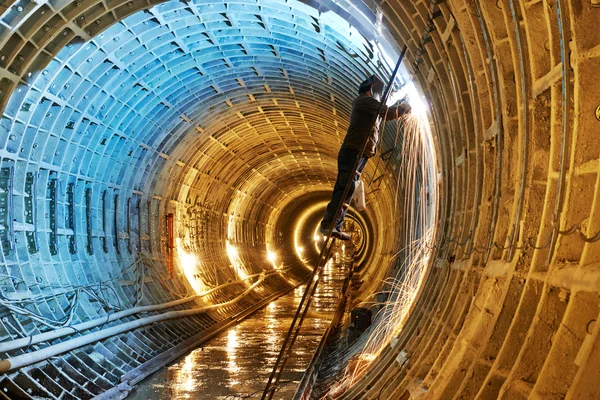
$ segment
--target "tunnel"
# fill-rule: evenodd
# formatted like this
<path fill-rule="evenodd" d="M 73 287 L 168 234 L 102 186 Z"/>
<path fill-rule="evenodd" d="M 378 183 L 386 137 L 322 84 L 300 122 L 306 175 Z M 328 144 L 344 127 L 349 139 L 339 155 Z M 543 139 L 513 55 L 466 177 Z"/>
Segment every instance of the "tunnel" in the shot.
<path fill-rule="evenodd" d="M 393 308 L 393 318 L 374 320 L 388 332 L 374 344 L 367 364 L 335 397 L 347 399 L 600 399 L 598 375 L 600 368 L 600 117 L 600 3 L 596 0 L 399 0 L 376 2 L 357 0 L 49 0 L 1 0 L 0 5 L 0 342 L 1 398 L 121 398 L 145 377 L 224 329 L 252 315 L 273 300 L 305 284 L 319 252 L 318 225 L 336 178 L 338 152 L 345 135 L 358 85 L 372 73 L 387 81 L 403 48 L 407 50 L 392 88 L 409 90 L 414 114 L 419 114 L 419 135 L 411 140 L 400 121 L 384 124 L 379 154 L 370 159 L 363 174 L 367 204 L 365 211 L 351 210 L 348 219 L 361 234 L 355 257 L 356 285 L 352 305 L 376 299 Z M 410 297 L 389 296 L 391 278 L 411 287 Z M 414 266 L 409 277 L 400 270 Z"/>

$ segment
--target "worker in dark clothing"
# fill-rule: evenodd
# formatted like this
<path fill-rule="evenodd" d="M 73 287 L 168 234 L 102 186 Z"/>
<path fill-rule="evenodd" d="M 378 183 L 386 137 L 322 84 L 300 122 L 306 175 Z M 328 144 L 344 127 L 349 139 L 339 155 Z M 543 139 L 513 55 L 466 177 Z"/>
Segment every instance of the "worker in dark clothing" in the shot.
<path fill-rule="evenodd" d="M 384 106 L 381 114 L 373 125 L 374 118 L 381 106 L 380 100 L 383 93 L 384 83 L 374 75 L 361 83 L 359 90 L 359 96 L 354 100 L 352 108 L 349 127 L 342 145 L 338 154 L 338 173 L 331 200 L 328 205 L 318 231 L 323 235 L 327 234 L 345 190 L 345 186 L 349 182 L 353 167 L 358 157 L 360 156 L 357 172 L 362 173 L 368 159 L 375 155 L 379 136 L 379 122 L 384 115 L 386 120 L 396 119 L 410 112 L 411 108 L 407 101 L 401 101 L 398 106 L 388 108 Z M 353 178 L 351 187 L 343 203 L 342 210 L 331 236 L 343 240 L 350 240 L 350 235 L 342 231 L 342 225 L 350 202 L 353 196 L 360 174 L 356 174 Z M 367 142 L 364 153 L 360 155 L 366 140 Z"/>

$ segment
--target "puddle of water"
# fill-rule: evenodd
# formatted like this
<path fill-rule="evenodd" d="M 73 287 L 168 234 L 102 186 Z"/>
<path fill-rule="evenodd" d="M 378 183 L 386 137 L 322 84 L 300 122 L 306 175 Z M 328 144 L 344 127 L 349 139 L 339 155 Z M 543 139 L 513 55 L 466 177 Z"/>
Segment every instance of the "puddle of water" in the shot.
<path fill-rule="evenodd" d="M 200 348 L 194 350 L 175 363 L 154 374 L 140 384 L 128 398 L 132 400 L 163 399 L 210 399 L 223 400 L 260 398 L 302 295 L 302 288 L 298 288 L 291 293 L 274 301 L 248 319 L 224 332 Z M 275 395 L 274 399 L 291 399 L 313 354 L 329 322 L 338 300 L 339 292 L 344 276 L 344 271 L 333 268 L 322 281 L 294 346 L 294 355 L 288 361 L 280 382 L 281 386 Z"/>

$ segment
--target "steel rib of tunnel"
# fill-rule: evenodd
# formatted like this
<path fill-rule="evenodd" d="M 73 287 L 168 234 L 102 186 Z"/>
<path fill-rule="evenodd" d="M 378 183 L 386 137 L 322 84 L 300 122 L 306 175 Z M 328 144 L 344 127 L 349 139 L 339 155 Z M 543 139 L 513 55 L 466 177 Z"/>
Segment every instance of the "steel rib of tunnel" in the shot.
<path fill-rule="evenodd" d="M 3 265 L 11 279 L 3 279 L 3 293 L 15 302 L 29 293 L 44 295 L 28 305 L 58 328 L 62 325 L 86 326 L 85 321 L 106 318 L 101 328 L 137 327 L 142 319 L 126 312 L 140 304 L 152 322 L 168 315 L 198 314 L 206 304 L 224 304 L 218 309 L 116 336 L 3 377 L 1 385 L 8 397 L 90 398 L 116 385 L 116 392 L 130 390 L 125 379 L 147 375 L 147 360 L 162 359 L 180 344 L 195 340 L 198 332 L 212 332 L 271 296 L 292 288 L 306 273 L 305 269 L 275 271 L 266 256 L 279 244 L 276 234 L 278 202 L 289 201 L 297 192 L 327 189 L 334 174 L 333 159 L 347 125 L 350 97 L 360 81 L 375 71 L 386 76 L 386 60 L 358 31 L 330 13 L 324 15 L 299 3 L 285 6 L 275 2 L 237 3 L 170 3 L 120 19 L 137 10 L 140 4 L 93 5 L 76 1 L 52 4 L 7 3 L 1 29 L 2 151 L 2 183 L 6 193 L 9 228 L 2 231 Z M 48 328 L 15 313 L 2 317 L 3 339 L 37 336 Z M 17 359 L 65 348 L 68 338 L 55 338 L 49 344 L 31 342 L 27 347 L 4 353 Z M 225 288 L 199 301 L 173 301 L 218 285 Z M 247 289 L 246 276 L 266 270 L 270 276 Z M 73 343 L 87 344 L 86 332 L 72 330 Z M 99 291 L 100 296 L 88 298 L 80 292 L 82 284 Z M 164 265 L 163 254 L 179 256 L 174 269 Z M 172 213 L 176 231 L 172 233 L 163 221 Z M 143 306 L 164 303 L 170 307 L 164 315 L 159 308 Z M 381 185 L 383 197 L 389 192 L 385 180 Z"/>

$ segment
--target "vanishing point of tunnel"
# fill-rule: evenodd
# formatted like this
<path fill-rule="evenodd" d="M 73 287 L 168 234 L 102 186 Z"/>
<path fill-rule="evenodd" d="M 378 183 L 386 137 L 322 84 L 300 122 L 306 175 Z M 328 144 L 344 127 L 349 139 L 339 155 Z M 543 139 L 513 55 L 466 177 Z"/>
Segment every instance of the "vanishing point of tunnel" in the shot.
<path fill-rule="evenodd" d="M 108 399 L 135 396 L 148 377 L 192 359 L 202 360 L 193 370 L 211 377 L 185 398 L 259 398 L 305 284 L 320 281 L 304 324 L 274 397 L 289 399 L 600 399 L 600 133 L 600 0 L 0 0 L 0 399 Z M 348 243 L 319 236 L 317 230 L 337 175 L 337 159 L 360 83 L 373 74 L 408 96 L 412 114 L 380 125 L 380 143 L 361 176 L 367 206 L 351 205 L 344 227 L 353 237 Z M 256 394 L 210 392 L 221 385 L 216 355 L 228 348 L 232 336 L 250 338 L 235 343 L 237 362 L 248 361 L 246 372 L 230 376 L 238 384 L 255 370 Z M 333 243 L 323 269 L 319 254 L 324 242 Z M 393 70 L 405 45 L 407 49 L 397 75 Z"/>

